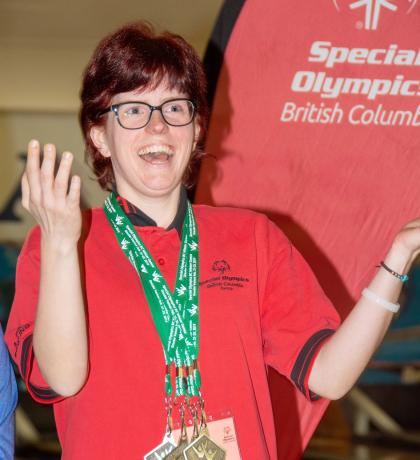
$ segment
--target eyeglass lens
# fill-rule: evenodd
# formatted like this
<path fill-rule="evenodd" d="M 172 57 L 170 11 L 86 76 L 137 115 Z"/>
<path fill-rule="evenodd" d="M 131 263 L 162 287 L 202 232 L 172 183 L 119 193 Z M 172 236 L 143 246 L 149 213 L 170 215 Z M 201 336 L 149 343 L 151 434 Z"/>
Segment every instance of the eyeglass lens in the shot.
<path fill-rule="evenodd" d="M 119 105 L 118 110 L 118 118 L 123 127 L 130 129 L 140 128 L 144 126 L 148 123 L 152 109 L 147 104 L 138 102 L 130 102 Z M 164 119 L 169 125 L 178 126 L 186 125 L 192 121 L 194 111 L 194 107 L 191 101 L 187 100 L 173 100 L 165 103 L 161 106 L 160 111 Z"/>

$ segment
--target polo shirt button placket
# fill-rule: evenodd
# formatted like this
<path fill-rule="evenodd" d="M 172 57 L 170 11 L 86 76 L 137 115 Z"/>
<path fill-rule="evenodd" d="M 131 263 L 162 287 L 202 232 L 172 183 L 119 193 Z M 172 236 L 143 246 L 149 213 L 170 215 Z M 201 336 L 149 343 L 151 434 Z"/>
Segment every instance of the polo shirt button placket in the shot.
<path fill-rule="evenodd" d="M 165 259 L 163 257 L 159 257 L 161 258 L 158 258 L 158 264 L 161 266 L 165 265 Z"/>

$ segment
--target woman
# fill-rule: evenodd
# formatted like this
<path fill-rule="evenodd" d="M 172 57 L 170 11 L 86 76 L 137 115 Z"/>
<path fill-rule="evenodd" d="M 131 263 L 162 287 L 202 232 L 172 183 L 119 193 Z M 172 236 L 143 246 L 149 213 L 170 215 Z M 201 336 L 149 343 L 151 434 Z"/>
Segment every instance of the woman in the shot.
<path fill-rule="evenodd" d="M 206 433 L 205 421 L 233 416 L 242 459 L 276 459 L 276 447 L 265 366 L 270 365 L 290 379 L 309 399 L 341 397 L 351 388 L 381 340 L 391 320 L 402 281 L 420 247 L 419 221 L 410 224 L 398 234 L 383 264 L 353 311 L 338 330 L 338 317 L 304 260 L 275 226 L 262 215 L 243 210 L 196 205 L 191 209 L 183 186 L 190 184 L 192 163 L 198 158 L 206 127 L 205 85 L 202 67 L 194 51 L 182 38 L 168 33 L 158 37 L 147 25 L 134 23 L 103 39 L 88 65 L 82 87 L 81 123 L 89 158 L 102 188 L 115 191 L 102 208 L 80 213 L 80 178 L 71 175 L 72 154 L 65 152 L 54 178 L 55 146 L 46 144 L 41 164 L 39 142 L 29 143 L 27 168 L 22 180 L 22 202 L 39 224 L 25 241 L 17 271 L 17 290 L 7 335 L 8 345 L 35 400 L 53 403 L 64 459 L 116 459 L 163 458 L 152 449 L 174 449 L 172 438 L 164 434 L 184 419 L 192 417 L 197 430 L 214 437 L 210 423 Z M 181 435 L 181 456 L 189 441 Z M 203 409 L 201 395 L 206 403 L 207 418 Z"/>

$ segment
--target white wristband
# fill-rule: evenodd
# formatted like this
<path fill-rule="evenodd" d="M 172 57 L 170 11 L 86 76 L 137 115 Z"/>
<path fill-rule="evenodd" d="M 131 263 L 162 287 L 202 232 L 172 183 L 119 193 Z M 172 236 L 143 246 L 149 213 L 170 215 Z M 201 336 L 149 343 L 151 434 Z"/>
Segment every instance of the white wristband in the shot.
<path fill-rule="evenodd" d="M 362 296 L 367 299 L 372 301 L 389 311 L 393 312 L 394 313 L 398 312 L 400 308 L 400 304 L 399 303 L 393 304 L 395 303 L 390 302 L 374 293 L 370 290 L 368 288 L 364 288 L 362 292 Z"/>

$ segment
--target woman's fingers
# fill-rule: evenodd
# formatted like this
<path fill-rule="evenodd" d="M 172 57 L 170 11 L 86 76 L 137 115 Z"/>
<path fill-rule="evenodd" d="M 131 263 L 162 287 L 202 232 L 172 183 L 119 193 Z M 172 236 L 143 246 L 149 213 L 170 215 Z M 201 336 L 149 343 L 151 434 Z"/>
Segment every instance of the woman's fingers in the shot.
<path fill-rule="evenodd" d="M 40 172 L 40 146 L 38 140 L 30 140 L 28 147 L 28 151 L 26 167 L 26 171 L 25 171 L 28 183 L 29 189 L 29 202 L 40 203 L 41 199 Z"/>
<path fill-rule="evenodd" d="M 69 187 L 69 183 L 71 168 L 73 160 L 73 155 L 69 152 L 64 152 L 62 156 L 56 177 L 54 183 L 54 190 L 56 198 L 64 203 L 67 193 Z"/>
<path fill-rule="evenodd" d="M 38 140 L 31 140 L 28 146 L 28 157 L 25 172 L 22 178 L 22 205 L 32 213 L 41 214 L 48 210 L 52 210 L 64 209 L 67 204 L 80 206 L 80 177 L 74 176 L 70 181 L 73 158 L 72 153 L 68 152 L 63 153 L 58 169 L 57 173 L 54 177 L 56 157 L 56 147 L 52 144 L 46 144 L 44 147 L 44 152 L 42 164 L 40 159 L 41 155 L 41 149 Z"/>
<path fill-rule="evenodd" d="M 411 228 L 420 227 L 420 218 L 416 219 L 407 223 L 405 227 L 406 228 Z"/>
<path fill-rule="evenodd" d="M 29 184 L 26 171 L 24 173 L 21 180 L 22 200 L 22 206 L 27 210 L 29 210 L 29 206 L 30 192 Z"/>
<path fill-rule="evenodd" d="M 45 144 L 42 164 L 40 164 L 41 150 L 39 142 L 34 140 L 29 143 L 26 170 L 22 177 L 22 206 L 28 210 L 38 223 L 45 238 L 60 245 L 68 243 L 73 244 L 79 239 L 81 228 L 80 193 L 81 186 L 79 177 L 75 176 L 70 179 L 73 156 L 70 152 L 63 152 L 56 176 L 55 173 L 56 149 L 53 144 Z"/>
<path fill-rule="evenodd" d="M 53 208 L 55 203 L 55 199 L 53 191 L 54 175 L 54 171 L 56 155 L 56 150 L 54 144 L 45 144 L 43 152 L 43 159 L 42 164 L 40 170 L 40 181 L 42 197 L 42 204 L 48 208 Z"/>
<path fill-rule="evenodd" d="M 67 198 L 67 204 L 70 206 L 75 207 L 79 207 L 80 205 L 80 198 L 81 182 L 80 177 L 75 175 L 71 179 L 69 191 Z"/>

